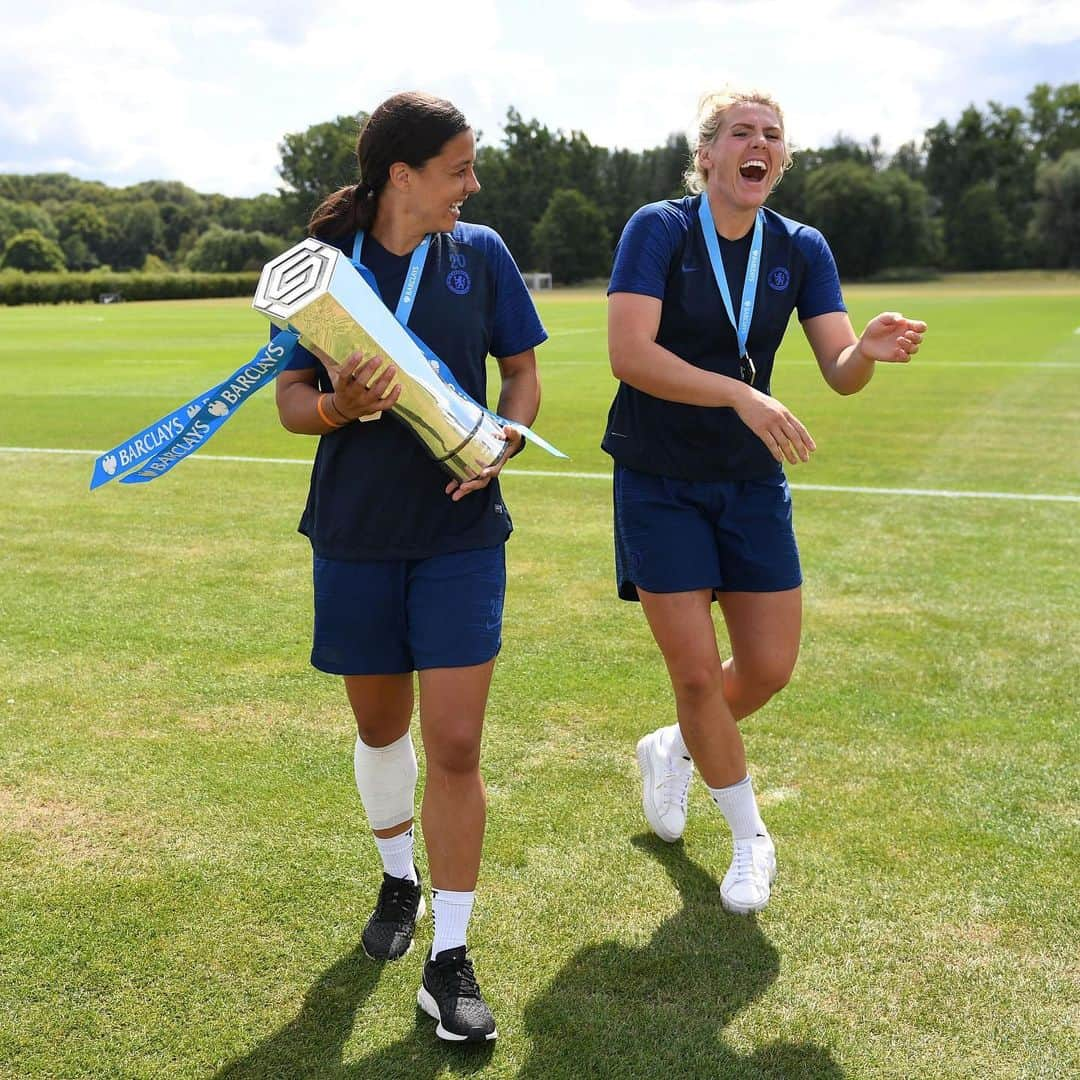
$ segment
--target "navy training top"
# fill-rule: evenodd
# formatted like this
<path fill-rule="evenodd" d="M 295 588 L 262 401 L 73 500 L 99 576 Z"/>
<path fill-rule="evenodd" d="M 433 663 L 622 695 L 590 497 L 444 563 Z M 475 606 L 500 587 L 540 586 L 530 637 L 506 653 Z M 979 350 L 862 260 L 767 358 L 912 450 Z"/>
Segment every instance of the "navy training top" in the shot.
<path fill-rule="evenodd" d="M 298 529 L 311 540 L 315 556 L 344 560 L 413 559 L 502 544 L 513 529 L 497 480 L 455 502 L 444 491 L 450 477 L 403 422 L 386 412 L 377 420 L 351 423 L 321 436 L 314 461 L 308 498 Z M 459 222 L 452 232 L 433 235 L 408 326 L 451 370 L 465 392 L 486 408 L 486 357 L 504 358 L 529 350 L 548 339 L 527 288 L 508 249 L 496 232 L 485 226 Z M 393 312 L 406 278 L 410 256 L 389 253 L 367 232 L 360 259 L 374 275 L 384 304 Z M 318 388 L 329 392 L 333 387 L 321 362 L 310 351 L 298 346 L 287 369 L 318 368 Z M 353 236 L 330 242 L 351 257 Z"/>
<path fill-rule="evenodd" d="M 739 379 L 737 339 L 713 274 L 698 213 L 699 195 L 645 205 L 629 219 L 616 249 L 608 293 L 623 292 L 651 296 L 663 301 L 656 342 L 694 366 Z M 776 474 L 782 469 L 760 439 L 740 419 L 733 408 L 690 405 L 660 399 L 620 382 L 609 415 L 602 447 L 618 463 L 639 471 L 686 480 L 754 479 Z M 845 309 L 834 258 L 821 232 L 765 208 L 763 252 L 747 349 L 757 369 L 754 388 L 769 394 L 774 358 L 794 308 L 802 320 Z M 753 231 L 735 242 L 718 237 L 734 310 L 738 317 Z"/>

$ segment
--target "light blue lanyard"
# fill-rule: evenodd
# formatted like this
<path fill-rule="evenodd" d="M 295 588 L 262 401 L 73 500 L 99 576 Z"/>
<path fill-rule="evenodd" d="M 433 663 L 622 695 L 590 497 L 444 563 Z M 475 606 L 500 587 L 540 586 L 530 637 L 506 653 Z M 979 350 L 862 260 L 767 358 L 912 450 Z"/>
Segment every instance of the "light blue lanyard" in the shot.
<path fill-rule="evenodd" d="M 753 237 L 744 281 L 739 318 L 736 322 L 728 281 L 724 268 L 716 230 L 706 194 L 700 196 L 699 215 L 713 272 L 729 318 L 736 333 L 740 360 L 747 357 L 747 343 L 755 305 L 756 293 L 763 243 L 764 210 L 759 208 L 756 216 Z"/>
<path fill-rule="evenodd" d="M 403 326 L 407 326 L 417 293 L 432 236 L 428 233 L 413 251 L 405 281 L 394 313 L 395 317 Z M 352 255 L 353 262 L 361 264 L 361 252 L 365 234 L 364 230 L 358 230 L 355 236 Z"/>

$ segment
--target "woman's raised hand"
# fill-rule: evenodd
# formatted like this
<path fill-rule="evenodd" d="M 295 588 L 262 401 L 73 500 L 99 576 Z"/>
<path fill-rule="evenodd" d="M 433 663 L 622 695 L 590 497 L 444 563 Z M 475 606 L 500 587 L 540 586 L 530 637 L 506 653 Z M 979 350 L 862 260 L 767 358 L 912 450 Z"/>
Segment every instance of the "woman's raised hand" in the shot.
<path fill-rule="evenodd" d="M 898 312 L 882 312 L 867 324 L 858 345 L 859 352 L 868 359 L 876 361 L 906 363 L 918 350 L 927 329 L 926 322 L 906 318 Z"/>

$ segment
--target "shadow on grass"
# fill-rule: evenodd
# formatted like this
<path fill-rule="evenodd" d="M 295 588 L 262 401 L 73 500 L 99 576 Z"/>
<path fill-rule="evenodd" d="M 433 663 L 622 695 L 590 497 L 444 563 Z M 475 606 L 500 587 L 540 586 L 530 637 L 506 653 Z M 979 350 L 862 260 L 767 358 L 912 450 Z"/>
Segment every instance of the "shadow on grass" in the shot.
<path fill-rule="evenodd" d="M 722 1029 L 771 985 L 779 972 L 779 956 L 753 917 L 727 915 L 720 905 L 717 881 L 688 859 L 681 844 L 669 845 L 652 836 L 638 836 L 631 842 L 662 865 L 683 898 L 682 909 L 662 924 L 648 943 L 637 948 L 611 942 L 590 946 L 573 955 L 545 991 L 529 1003 L 523 1020 L 533 1046 L 517 1080 L 615 1077 L 682 1078 L 776 1077 L 833 1080 L 844 1075 L 827 1050 L 811 1044 L 775 1041 L 744 1057 L 725 1044 Z"/>
<path fill-rule="evenodd" d="M 682 909 L 660 926 L 647 945 L 631 947 L 612 942 L 586 947 L 570 958 L 548 987 L 527 1005 L 523 1022 L 531 1045 L 517 1080 L 568 1080 L 654 1078 L 727 1080 L 731 1078 L 797 1078 L 801 1080 L 839 1080 L 843 1074 L 826 1049 L 808 1043 L 773 1042 L 742 1056 L 724 1043 L 723 1028 L 770 987 L 779 972 L 779 956 L 752 917 L 730 916 L 721 909 L 716 880 L 687 858 L 681 844 L 669 845 L 651 836 L 640 836 L 632 844 L 663 865 L 682 897 Z M 356 1015 L 378 983 L 383 967 L 366 958 L 359 946 L 328 969 L 310 988 L 296 1017 L 246 1055 L 220 1069 L 214 1080 L 260 1080 L 311 1077 L 333 1080 L 432 1080 L 439 1075 L 466 1076 L 482 1071 L 491 1061 L 496 1045 L 469 1047 L 439 1042 L 433 1035 L 433 1021 L 418 1015 L 417 1025 L 403 1040 L 344 1064 L 343 1049 L 352 1032 Z"/>
<path fill-rule="evenodd" d="M 391 1080 L 398 1077 L 429 1080 L 449 1069 L 451 1075 L 467 1076 L 483 1068 L 491 1060 L 493 1045 L 469 1047 L 440 1042 L 434 1035 L 434 1021 L 418 1013 L 418 1025 L 402 1040 L 347 1064 L 342 1061 L 343 1047 L 352 1033 L 356 1014 L 378 983 L 384 965 L 370 961 L 359 946 L 334 964 L 310 988 L 296 1017 L 253 1049 L 247 1056 L 225 1065 L 213 1080 L 292 1080 L 296 1078 L 326 1078 L 332 1080 Z"/>

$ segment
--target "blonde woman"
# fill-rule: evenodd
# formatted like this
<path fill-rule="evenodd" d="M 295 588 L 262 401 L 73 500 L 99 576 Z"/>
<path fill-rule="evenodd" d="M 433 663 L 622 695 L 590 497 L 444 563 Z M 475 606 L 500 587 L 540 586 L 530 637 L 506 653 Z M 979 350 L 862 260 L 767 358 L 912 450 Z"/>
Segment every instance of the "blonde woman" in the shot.
<path fill-rule="evenodd" d="M 868 383 L 878 362 L 907 362 L 918 350 L 927 325 L 891 312 L 879 314 L 856 336 L 847 314 L 833 257 L 821 232 L 764 208 L 769 194 L 791 163 L 781 107 L 762 92 L 730 90 L 703 96 L 685 197 L 647 205 L 633 214 L 619 241 L 609 288 L 609 356 L 618 386 L 602 446 L 614 459 L 615 548 L 619 596 L 640 603 L 669 670 L 678 723 L 643 736 L 637 747 L 646 819 L 657 836 L 673 843 L 685 828 L 688 792 L 695 764 L 732 831 L 734 857 L 719 889 L 724 908 L 743 915 L 765 907 L 777 871 L 774 845 L 758 811 L 737 723 L 758 710 L 789 681 L 797 657 L 801 630 L 801 572 L 783 463 L 807 462 L 816 445 L 802 422 L 769 392 L 775 355 L 794 309 L 827 384 L 840 394 L 856 393 Z M 710 607 L 715 598 L 724 617 L 732 655 L 722 661 Z"/>

